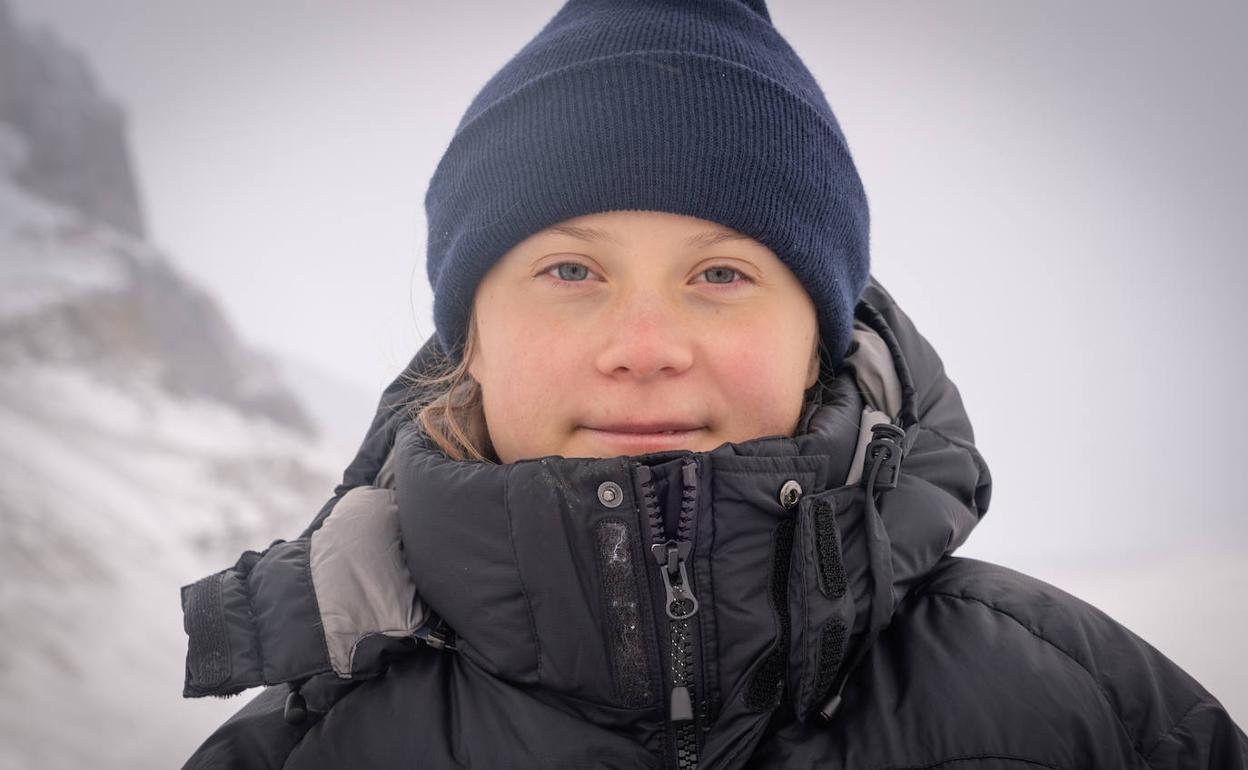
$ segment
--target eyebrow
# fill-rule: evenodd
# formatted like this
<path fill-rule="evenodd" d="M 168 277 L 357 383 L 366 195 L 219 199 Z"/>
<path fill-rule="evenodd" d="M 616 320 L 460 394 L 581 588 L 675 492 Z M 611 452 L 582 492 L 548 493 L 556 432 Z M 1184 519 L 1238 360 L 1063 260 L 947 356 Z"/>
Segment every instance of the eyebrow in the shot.
<path fill-rule="evenodd" d="M 545 232 L 562 234 L 589 242 L 604 241 L 620 245 L 618 240 L 609 233 L 598 228 L 590 227 L 579 227 L 571 225 L 561 224 L 546 228 Z M 737 240 L 751 240 L 751 236 L 727 230 L 709 230 L 691 236 L 684 241 L 684 245 L 689 248 L 700 247 L 709 247 L 726 241 Z"/>

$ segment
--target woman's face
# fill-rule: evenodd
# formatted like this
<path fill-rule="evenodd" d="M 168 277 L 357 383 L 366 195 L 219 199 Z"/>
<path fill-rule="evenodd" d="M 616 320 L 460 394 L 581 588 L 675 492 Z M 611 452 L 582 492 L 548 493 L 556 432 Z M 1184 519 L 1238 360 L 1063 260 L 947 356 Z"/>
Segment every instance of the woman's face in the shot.
<path fill-rule="evenodd" d="M 488 433 L 502 463 L 550 455 L 602 458 L 675 449 L 698 451 L 769 435 L 793 435 L 806 391 L 819 375 L 816 310 L 802 285 L 772 251 L 756 241 L 717 224 L 694 217 L 652 211 L 612 211 L 572 218 L 520 241 L 495 264 L 477 288 L 474 307 L 478 337 L 468 370 L 481 386 Z"/>

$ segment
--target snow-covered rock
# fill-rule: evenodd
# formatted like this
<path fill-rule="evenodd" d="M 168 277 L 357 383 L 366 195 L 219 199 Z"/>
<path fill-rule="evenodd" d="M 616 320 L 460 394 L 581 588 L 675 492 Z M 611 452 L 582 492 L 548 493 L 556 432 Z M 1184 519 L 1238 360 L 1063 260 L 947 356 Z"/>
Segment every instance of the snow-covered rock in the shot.
<path fill-rule="evenodd" d="M 371 413 L 370 399 L 303 368 L 292 389 L 288 364 L 243 343 L 211 297 L 187 280 L 145 237 L 118 108 L 106 107 L 81 59 L 47 35 L 18 29 L 0 0 L 0 641 L 0 768 L 137 768 L 178 766 L 210 732 L 247 699 L 181 699 L 185 649 L 179 587 L 231 564 L 241 552 L 297 535 L 329 497 L 354 447 L 343 415 L 362 414 L 354 441 L 361 439 Z M 332 401 L 351 404 L 326 431 L 311 415 Z M 49 133 L 47 121 L 74 123 Z"/>
<path fill-rule="evenodd" d="M 125 113 L 97 84 L 82 56 L 61 43 L 49 29 L 21 29 L 5 2 L 0 2 L 0 120 L 16 127 L 29 139 L 29 152 L 11 178 L 45 198 L 71 206 L 95 220 L 140 237 L 146 229 L 125 133 Z"/>

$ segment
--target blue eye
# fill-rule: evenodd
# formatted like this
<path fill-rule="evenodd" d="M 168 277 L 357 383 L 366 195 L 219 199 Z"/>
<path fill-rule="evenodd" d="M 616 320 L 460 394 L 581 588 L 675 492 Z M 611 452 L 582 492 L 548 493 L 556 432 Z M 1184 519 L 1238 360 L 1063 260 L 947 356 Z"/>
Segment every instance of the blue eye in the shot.
<path fill-rule="evenodd" d="M 703 271 L 703 275 L 707 276 L 707 282 L 715 284 L 729 284 L 733 282 L 733 276 L 740 273 L 733 269 L 725 267 L 714 267 Z"/>
<path fill-rule="evenodd" d="M 588 276 L 588 268 L 578 263 L 567 262 L 556 265 L 556 270 L 561 280 L 578 281 L 582 280 Z"/>
<path fill-rule="evenodd" d="M 702 271 L 701 275 L 706 277 L 706 283 L 714 285 L 727 286 L 731 286 L 737 283 L 753 283 L 754 280 L 741 271 L 736 269 L 725 266 L 716 266 Z M 740 281 L 734 281 L 733 276 L 739 276 Z"/>
<path fill-rule="evenodd" d="M 559 280 L 569 282 L 581 282 L 588 277 L 590 270 L 585 266 L 579 263 L 573 262 L 563 262 L 551 266 L 542 271 L 543 274 L 554 272 L 554 277 Z"/>

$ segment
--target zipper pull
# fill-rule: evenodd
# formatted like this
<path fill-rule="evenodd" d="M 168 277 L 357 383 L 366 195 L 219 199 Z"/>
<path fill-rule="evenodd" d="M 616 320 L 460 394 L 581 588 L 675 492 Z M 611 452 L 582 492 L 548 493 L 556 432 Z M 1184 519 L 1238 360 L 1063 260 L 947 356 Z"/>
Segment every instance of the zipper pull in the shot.
<path fill-rule="evenodd" d="M 672 620 L 683 620 L 693 616 L 697 611 L 699 604 L 690 587 L 686 567 L 686 561 L 691 548 L 691 542 L 670 540 L 665 543 L 652 545 L 652 553 L 661 567 L 660 572 L 666 593 L 666 613 Z"/>
<path fill-rule="evenodd" d="M 687 686 L 682 685 L 672 688 L 669 706 L 670 721 L 675 722 L 686 722 L 694 719 L 690 693 Z"/>

